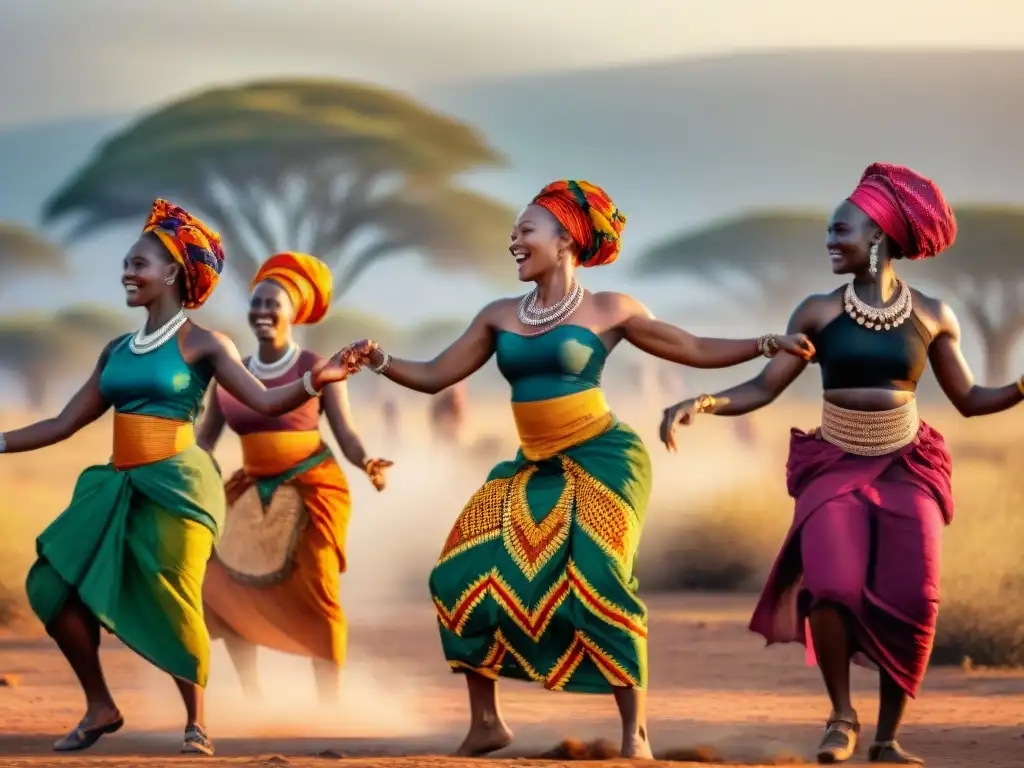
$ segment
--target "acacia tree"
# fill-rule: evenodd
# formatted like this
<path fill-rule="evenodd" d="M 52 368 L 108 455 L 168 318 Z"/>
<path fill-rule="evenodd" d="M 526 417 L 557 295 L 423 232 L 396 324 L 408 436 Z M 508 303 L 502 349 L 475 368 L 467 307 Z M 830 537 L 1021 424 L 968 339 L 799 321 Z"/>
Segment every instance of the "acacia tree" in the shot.
<path fill-rule="evenodd" d="M 766 210 L 735 217 L 671 239 L 648 250 L 636 263 L 637 274 L 648 276 L 688 273 L 709 279 L 722 289 L 731 287 L 730 276 L 742 275 L 758 286 L 764 306 L 789 312 L 806 293 L 836 285 L 829 274 L 824 245 L 828 211 Z M 955 208 L 960 232 L 950 251 L 925 263 L 903 262 L 900 269 L 917 272 L 913 281 L 935 287 L 943 298 L 960 302 L 978 329 L 984 346 L 986 383 L 999 384 L 1008 381 L 1013 350 L 1024 329 L 1024 228 L 1024 208 L 974 205 Z"/>
<path fill-rule="evenodd" d="M 386 258 L 413 253 L 425 255 L 440 267 L 498 274 L 500 260 L 492 258 L 494 247 L 503 242 L 514 213 L 503 204 L 457 184 L 459 174 L 503 163 L 503 158 L 470 127 L 395 92 L 369 85 L 331 80 L 288 79 L 213 89 L 178 101 L 146 115 L 103 142 L 88 161 L 44 203 L 44 221 L 75 218 L 69 237 L 88 233 L 106 225 L 142 221 L 154 196 L 163 196 L 195 212 L 220 231 L 228 254 L 228 267 L 246 287 L 262 261 L 271 253 L 284 250 L 307 251 L 327 261 L 335 275 L 335 298 L 349 291 L 364 271 Z"/>

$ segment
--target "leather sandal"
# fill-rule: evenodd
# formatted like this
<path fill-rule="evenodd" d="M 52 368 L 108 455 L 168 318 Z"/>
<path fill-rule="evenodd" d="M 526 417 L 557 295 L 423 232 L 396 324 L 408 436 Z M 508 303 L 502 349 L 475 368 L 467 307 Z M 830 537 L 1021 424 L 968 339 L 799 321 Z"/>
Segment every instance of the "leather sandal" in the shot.
<path fill-rule="evenodd" d="M 104 725 L 93 727 L 85 727 L 85 720 L 54 744 L 53 750 L 59 752 L 81 751 L 90 748 L 103 736 L 117 732 L 122 728 L 125 722 L 123 716 L 118 716 L 117 720 Z"/>
<path fill-rule="evenodd" d="M 821 764 L 832 764 L 846 762 L 855 752 L 861 727 L 855 713 L 852 718 L 838 716 L 834 712 L 827 722 L 825 732 L 817 751 L 817 762 Z"/>
<path fill-rule="evenodd" d="M 868 751 L 868 761 L 874 763 L 899 764 L 906 764 L 923 765 L 925 761 L 921 758 L 907 752 L 894 740 L 873 743 Z"/>

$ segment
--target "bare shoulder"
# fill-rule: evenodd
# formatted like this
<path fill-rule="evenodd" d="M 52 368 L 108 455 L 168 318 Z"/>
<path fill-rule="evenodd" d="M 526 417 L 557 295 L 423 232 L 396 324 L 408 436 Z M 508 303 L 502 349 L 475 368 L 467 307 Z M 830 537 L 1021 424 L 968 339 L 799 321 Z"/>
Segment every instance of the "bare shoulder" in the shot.
<path fill-rule="evenodd" d="M 591 293 L 595 306 L 601 314 L 613 316 L 620 320 L 637 315 L 643 315 L 649 317 L 653 316 L 649 309 L 634 297 L 624 293 L 612 291 L 603 291 Z"/>
<path fill-rule="evenodd" d="M 789 326 L 790 331 L 807 333 L 819 329 L 837 317 L 843 310 L 842 294 L 845 290 L 845 286 L 841 286 L 828 293 L 818 293 L 809 295 L 802 300 L 791 313 Z"/>
<path fill-rule="evenodd" d="M 483 324 L 489 327 L 500 327 L 510 319 L 515 317 L 516 308 L 523 297 L 505 297 L 490 302 L 479 311 L 474 319 L 474 325 Z"/>
<path fill-rule="evenodd" d="M 191 351 L 203 355 L 223 350 L 236 350 L 236 346 L 229 336 L 221 332 L 208 329 L 190 320 L 185 327 L 187 331 L 187 335 L 184 340 L 185 346 Z"/>
<path fill-rule="evenodd" d="M 939 298 L 928 295 L 911 286 L 914 311 L 920 321 L 931 333 L 933 337 L 946 333 L 959 334 L 959 322 L 949 304 Z"/>

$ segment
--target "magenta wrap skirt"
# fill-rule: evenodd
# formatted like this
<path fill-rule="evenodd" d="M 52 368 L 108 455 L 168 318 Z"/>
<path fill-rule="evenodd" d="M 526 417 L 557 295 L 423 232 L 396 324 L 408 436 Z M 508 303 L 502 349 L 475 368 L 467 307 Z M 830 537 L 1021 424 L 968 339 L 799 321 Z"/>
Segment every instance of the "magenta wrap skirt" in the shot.
<path fill-rule="evenodd" d="M 783 642 L 802 642 L 814 659 L 807 619 L 814 605 L 824 600 L 844 607 L 851 618 L 855 644 L 854 663 L 884 670 L 909 696 L 916 696 L 932 650 L 939 605 L 941 530 L 952 521 L 951 459 L 941 435 L 923 421 L 913 444 L 882 457 L 854 456 L 812 434 L 793 429 L 787 469 L 787 487 L 796 504 L 793 523 L 766 583 L 749 625 L 751 630 L 765 637 L 768 645 Z"/>

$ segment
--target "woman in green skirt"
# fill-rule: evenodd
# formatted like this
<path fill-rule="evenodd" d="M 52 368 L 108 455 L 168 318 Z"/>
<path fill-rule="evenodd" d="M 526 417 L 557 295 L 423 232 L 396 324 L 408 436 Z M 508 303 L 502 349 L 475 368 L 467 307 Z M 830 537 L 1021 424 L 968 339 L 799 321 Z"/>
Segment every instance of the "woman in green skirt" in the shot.
<path fill-rule="evenodd" d="M 146 308 L 148 321 L 140 332 L 113 340 L 103 351 L 91 376 L 58 416 L 0 435 L 0 452 L 25 452 L 64 441 L 114 407 L 113 446 L 111 462 L 87 468 L 78 479 L 69 507 L 37 538 L 37 560 L 29 572 L 26 586 L 30 604 L 71 665 L 86 695 L 86 712 L 80 723 L 54 746 L 59 752 L 86 749 L 104 735 L 119 730 L 125 722 L 106 684 L 99 659 L 100 627 L 107 630 L 144 658 L 173 677 L 184 700 L 187 716 L 183 752 L 212 755 L 214 750 L 204 728 L 203 693 L 208 677 L 209 639 L 203 618 L 201 588 L 206 565 L 225 510 L 224 488 L 211 457 L 195 444 L 193 426 L 212 378 L 248 406 L 267 415 L 283 414 L 316 396 L 325 384 L 343 379 L 354 368 L 333 357 L 293 384 L 267 390 L 243 365 L 231 340 L 193 324 L 183 311 L 201 306 L 213 291 L 224 262 L 218 235 L 178 207 L 157 199 L 142 234 L 124 260 L 122 281 L 129 306 Z"/>
<path fill-rule="evenodd" d="M 502 676 L 540 683 L 551 690 L 614 694 L 622 720 L 622 756 L 651 758 L 645 715 L 647 609 L 637 596 L 634 562 L 651 487 L 651 461 L 638 435 L 611 414 L 600 387 L 600 375 L 610 352 L 622 339 L 661 359 L 701 368 L 727 367 L 782 350 L 807 359 L 814 353 L 805 336 L 767 336 L 750 340 L 702 339 L 656 319 L 634 299 L 619 293 L 588 293 L 575 280 L 575 269 L 614 262 L 625 219 L 602 189 L 584 181 L 558 181 L 546 187 L 518 217 L 510 237 L 519 280 L 536 284 L 523 298 L 498 300 L 483 309 L 460 339 L 430 363 L 395 359 L 368 340 L 349 347 L 352 354 L 365 355 L 372 370 L 407 388 L 434 394 L 470 376 L 496 354 L 499 368 L 512 387 L 512 410 L 522 446 L 516 458 L 495 466 L 483 487 L 470 499 L 448 537 L 430 579 L 445 655 L 453 670 L 466 674 L 471 710 L 470 731 L 456 754 L 479 755 L 506 747 L 513 738 L 499 711 L 495 681 Z"/>

